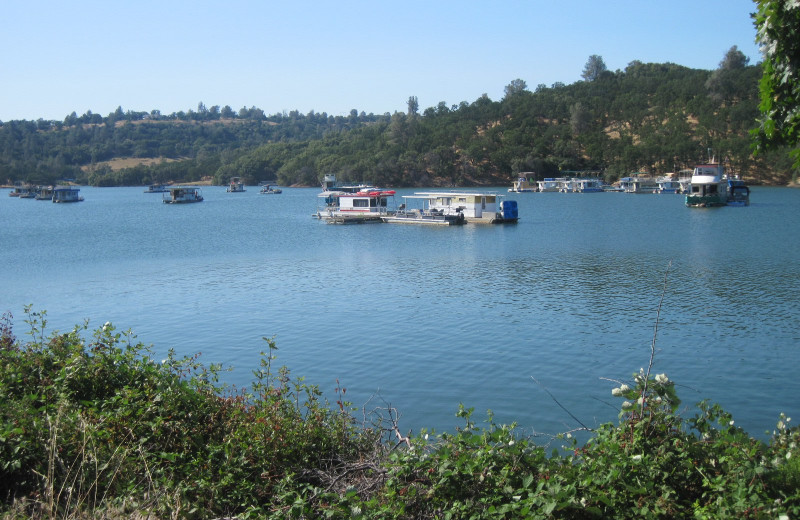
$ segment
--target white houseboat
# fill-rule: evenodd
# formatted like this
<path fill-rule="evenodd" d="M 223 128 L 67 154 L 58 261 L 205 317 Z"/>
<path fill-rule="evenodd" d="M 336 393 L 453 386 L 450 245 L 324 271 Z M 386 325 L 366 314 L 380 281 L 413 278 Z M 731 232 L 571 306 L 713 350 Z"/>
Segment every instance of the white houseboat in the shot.
<path fill-rule="evenodd" d="M 600 179 L 596 178 L 576 178 L 572 180 L 572 187 L 574 192 L 581 193 L 600 193 L 604 191 Z"/>
<path fill-rule="evenodd" d="M 382 223 L 382 218 L 395 212 L 394 201 L 395 190 L 386 190 L 374 189 L 348 193 L 341 192 L 335 197 L 336 205 L 327 205 L 317 210 L 317 217 L 329 223 L 341 224 L 360 223 Z"/>
<path fill-rule="evenodd" d="M 537 188 L 539 192 L 558 192 L 560 188 L 560 181 L 564 179 L 554 178 L 546 178 L 541 181 L 537 181 Z"/>
<path fill-rule="evenodd" d="M 514 192 L 518 193 L 525 192 L 536 192 L 536 187 L 529 180 L 527 174 L 536 175 L 532 172 L 521 172 L 517 180 L 512 183 L 512 187 L 507 190 L 510 192 Z"/>
<path fill-rule="evenodd" d="M 418 224 L 429 225 L 460 225 L 465 223 L 465 218 L 462 211 L 458 211 L 454 214 L 446 213 L 441 209 L 431 209 L 430 204 L 432 199 L 427 195 L 408 195 L 403 197 L 404 202 L 400 206 L 397 211 L 382 217 L 382 221 L 386 223 Z"/>
<path fill-rule="evenodd" d="M 679 193 L 681 188 L 680 183 L 676 180 L 674 180 L 674 174 L 669 174 L 658 178 L 656 180 L 658 187 L 655 192 L 660 194 L 664 193 L 671 194 Z"/>
<path fill-rule="evenodd" d="M 427 206 L 430 211 L 440 212 L 446 215 L 456 216 L 462 213 L 466 223 L 516 223 L 518 219 L 518 209 L 516 201 L 510 200 L 502 200 L 502 196 L 492 193 L 454 192 L 421 192 L 414 195 L 427 198 Z"/>
<path fill-rule="evenodd" d="M 727 205 L 728 185 L 727 181 L 724 177 L 724 170 L 721 164 L 713 163 L 698 165 L 694 168 L 690 185 L 690 189 L 686 196 L 685 203 L 687 207 L 710 207 Z"/>
<path fill-rule="evenodd" d="M 54 203 L 64 203 L 79 202 L 85 200 L 79 194 L 80 189 L 72 186 L 58 186 L 53 190 L 52 201 Z"/>
<path fill-rule="evenodd" d="M 168 191 L 166 187 L 165 187 L 161 184 L 150 184 L 144 191 L 144 193 L 164 193 Z"/>
<path fill-rule="evenodd" d="M 645 173 L 637 173 L 630 176 L 620 179 L 620 185 L 625 193 L 632 193 L 636 194 L 649 193 L 655 193 L 658 188 L 658 184 L 653 177 Z"/>
<path fill-rule="evenodd" d="M 162 199 L 164 203 L 174 204 L 178 204 L 202 202 L 204 200 L 201 190 L 196 187 L 170 186 L 167 193 L 164 194 Z"/>

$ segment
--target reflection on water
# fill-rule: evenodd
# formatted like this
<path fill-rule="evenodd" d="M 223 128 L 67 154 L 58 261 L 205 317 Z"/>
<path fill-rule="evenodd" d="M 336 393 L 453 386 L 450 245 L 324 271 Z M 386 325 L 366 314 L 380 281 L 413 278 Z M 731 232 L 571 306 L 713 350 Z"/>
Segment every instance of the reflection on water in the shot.
<path fill-rule="evenodd" d="M 614 194 L 516 194 L 522 219 L 517 226 L 438 228 L 381 225 L 330 226 L 310 218 L 317 190 L 287 189 L 278 197 L 259 197 L 256 191 L 228 195 L 223 188 L 206 188 L 204 203 L 174 208 L 137 189 L 85 189 L 85 202 L 68 210 L 0 196 L 0 215 L 6 223 L 0 262 L 8 266 L 0 304 L 19 319 L 24 303 L 47 310 L 52 327 L 64 330 L 86 318 L 132 329 L 159 354 L 172 347 L 184 355 L 202 352 L 204 360 L 234 366 L 224 378 L 239 387 L 249 385 L 266 337 L 276 337 L 278 362 L 330 394 L 339 379 L 357 406 L 376 393 L 401 410 L 404 429 L 452 429 L 459 402 L 475 408 L 478 420 L 491 408 L 499 422 L 515 422 L 532 431 L 553 433 L 576 426 L 540 385 L 589 426 L 616 419 L 618 403 L 610 397 L 611 384 L 601 378 L 625 379 L 648 362 L 659 303 L 663 296 L 654 369 L 677 381 L 685 404 L 705 398 L 722 403 L 753 435 L 771 429 L 778 412 L 797 413 L 799 382 L 786 371 L 800 362 L 800 335 L 797 331 L 800 247 L 796 191 L 755 188 L 751 208 L 686 209 L 679 197 Z"/>

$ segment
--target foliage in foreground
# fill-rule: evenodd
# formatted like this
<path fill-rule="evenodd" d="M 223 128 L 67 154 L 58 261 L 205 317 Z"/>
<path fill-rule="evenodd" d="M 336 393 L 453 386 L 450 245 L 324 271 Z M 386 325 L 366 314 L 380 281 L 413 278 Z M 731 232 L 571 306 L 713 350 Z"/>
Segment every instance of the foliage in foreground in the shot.
<path fill-rule="evenodd" d="M 639 371 L 628 384 L 621 382 L 611 393 L 623 399 L 619 423 L 601 425 L 582 446 L 568 433 L 556 438 L 561 446 L 550 452 L 509 426 L 495 424 L 490 414 L 486 427 L 475 426 L 471 409 L 459 408 L 465 424 L 452 433 L 405 438 L 399 432 L 392 410 L 357 421 L 340 388 L 335 406 L 323 400 L 317 388 L 291 379 L 287 370 L 272 371 L 274 343 L 270 338 L 251 390 L 228 396 L 217 381 L 219 367 L 204 368 L 195 358 L 151 360 L 149 349 L 107 323 L 90 334 L 86 324 L 65 334 L 45 334 L 46 314 L 27 310 L 30 341 L 16 339 L 7 313 L 0 322 L 0 491 L 2 516 L 9 518 L 151 517 L 156 518 L 499 518 L 796 518 L 800 513 L 800 466 L 796 452 L 800 431 L 782 415 L 769 444 L 762 443 L 734 425 L 732 417 L 717 406 L 702 402 L 694 418 L 682 419 L 674 384 L 665 375 Z"/>

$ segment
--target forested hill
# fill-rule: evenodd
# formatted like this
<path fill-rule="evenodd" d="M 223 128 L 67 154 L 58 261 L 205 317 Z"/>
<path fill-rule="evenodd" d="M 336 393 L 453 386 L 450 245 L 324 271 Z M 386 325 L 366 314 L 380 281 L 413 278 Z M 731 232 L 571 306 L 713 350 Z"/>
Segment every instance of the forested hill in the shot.
<path fill-rule="evenodd" d="M 242 176 L 250 185 L 262 180 L 276 180 L 282 185 L 318 185 L 323 174 L 335 173 L 340 180 L 376 183 L 387 187 L 509 185 L 519 172 L 536 172 L 536 177 L 555 176 L 563 170 L 600 170 L 608 183 L 630 172 L 662 173 L 687 168 L 708 159 L 708 150 L 751 183 L 785 184 L 793 180 L 788 153 L 752 157 L 749 132 L 758 116 L 760 65 L 750 65 L 734 46 L 715 71 L 691 69 L 679 65 L 633 62 L 623 71 L 600 70 L 571 85 L 557 84 L 530 89 L 521 79 L 506 85 L 504 99 L 495 102 L 485 95 L 472 102 L 446 103 L 420 110 L 415 96 L 409 97 L 407 113 L 375 115 L 352 110 L 349 116 L 294 112 L 268 115 L 256 108 L 233 110 L 216 106 L 172 114 L 116 111 L 104 117 L 88 112 L 80 117 L 73 113 L 62 121 L 9 121 L 0 125 L 0 180 L 49 184 L 65 178 L 92 185 L 133 185 L 213 179 L 214 184 L 226 184 L 231 176 Z"/>

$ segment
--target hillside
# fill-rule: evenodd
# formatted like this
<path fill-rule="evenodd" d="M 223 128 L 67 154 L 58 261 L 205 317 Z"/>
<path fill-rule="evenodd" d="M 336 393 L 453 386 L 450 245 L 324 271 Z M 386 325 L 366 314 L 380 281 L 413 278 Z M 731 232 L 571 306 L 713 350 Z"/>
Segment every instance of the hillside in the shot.
<path fill-rule="evenodd" d="M 197 111 L 173 114 L 123 112 L 121 108 L 105 117 L 88 112 L 79 118 L 74 112 L 63 121 L 11 121 L 0 125 L 0 180 L 9 183 L 21 180 L 44 185 L 66 177 L 92 185 L 137 185 L 170 181 L 191 182 L 211 178 L 215 184 L 225 184 L 231 176 L 241 176 L 249 183 L 275 178 L 283 185 L 317 185 L 323 173 L 336 173 L 339 179 L 395 186 L 464 186 L 509 184 L 518 172 L 535 172 L 537 177 L 554 176 L 564 170 L 601 170 L 608 182 L 635 170 L 663 173 L 694 166 L 712 154 L 751 183 L 787 185 L 794 179 L 789 159 L 783 151 L 754 158 L 749 133 L 758 114 L 758 80 L 761 75 L 760 65 L 748 66 L 745 61 L 729 60 L 732 49 L 716 71 L 704 71 L 673 64 L 632 63 L 623 71 L 603 71 L 590 80 L 528 89 L 521 79 L 506 86 L 504 99 L 494 102 L 486 96 L 448 106 L 444 101 L 419 113 L 415 97 L 410 96 L 407 113 L 365 114 L 353 110 L 349 116 L 291 112 L 268 116 L 258 109 L 207 108 L 200 102 Z"/>

